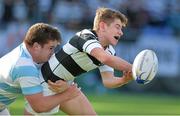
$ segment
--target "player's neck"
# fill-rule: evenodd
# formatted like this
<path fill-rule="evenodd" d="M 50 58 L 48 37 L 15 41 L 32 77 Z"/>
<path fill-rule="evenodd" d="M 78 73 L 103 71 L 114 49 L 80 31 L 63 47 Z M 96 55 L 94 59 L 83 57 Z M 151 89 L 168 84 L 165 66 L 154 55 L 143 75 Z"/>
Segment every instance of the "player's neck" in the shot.
<path fill-rule="evenodd" d="M 97 31 L 96 34 L 97 32 L 98 39 L 100 43 L 103 47 L 104 48 L 105 48 L 109 45 L 108 44 L 105 37 L 104 38 L 103 34 Z"/>
<path fill-rule="evenodd" d="M 34 51 L 36 50 L 32 49 L 34 48 L 28 45 L 26 45 L 26 47 L 31 56 L 33 61 L 38 64 L 38 60 L 37 62 L 35 55 L 36 56 Z"/>

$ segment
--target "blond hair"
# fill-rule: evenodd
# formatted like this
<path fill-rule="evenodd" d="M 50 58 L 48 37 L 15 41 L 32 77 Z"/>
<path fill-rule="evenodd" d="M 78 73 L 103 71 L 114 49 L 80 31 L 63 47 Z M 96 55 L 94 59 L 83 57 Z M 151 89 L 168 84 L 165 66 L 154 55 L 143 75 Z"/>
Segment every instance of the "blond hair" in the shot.
<path fill-rule="evenodd" d="M 104 22 L 109 25 L 110 24 L 116 19 L 120 19 L 124 27 L 125 25 L 126 27 L 128 20 L 125 15 L 120 12 L 113 9 L 102 7 L 100 9 L 99 7 L 96 11 L 96 15 L 94 19 L 93 31 L 94 30 L 98 30 L 99 28 L 99 23 L 103 21 Z"/>

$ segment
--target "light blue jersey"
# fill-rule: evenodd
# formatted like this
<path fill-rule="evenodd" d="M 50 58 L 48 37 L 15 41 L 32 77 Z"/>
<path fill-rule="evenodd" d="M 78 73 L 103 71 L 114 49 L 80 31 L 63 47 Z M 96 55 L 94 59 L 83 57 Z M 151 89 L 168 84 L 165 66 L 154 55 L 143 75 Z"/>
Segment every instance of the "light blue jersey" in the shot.
<path fill-rule="evenodd" d="M 43 89 L 40 83 L 41 83 L 41 81 L 39 77 L 40 69 L 40 65 L 38 65 L 34 62 L 33 61 L 31 56 L 26 47 L 24 43 L 23 43 L 17 47 L 9 53 L 4 56 L 0 59 L 0 111 L 10 104 L 15 101 L 16 97 L 20 94 L 29 95 L 37 93 L 42 92 Z"/>

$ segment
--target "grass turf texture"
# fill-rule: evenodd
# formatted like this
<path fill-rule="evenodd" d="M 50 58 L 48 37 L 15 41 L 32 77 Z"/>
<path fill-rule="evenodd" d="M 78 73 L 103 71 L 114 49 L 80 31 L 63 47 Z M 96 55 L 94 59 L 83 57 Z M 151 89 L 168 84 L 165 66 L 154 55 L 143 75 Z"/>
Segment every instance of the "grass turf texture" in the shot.
<path fill-rule="evenodd" d="M 180 114 L 180 109 L 179 111 L 180 105 L 180 100 L 179 96 L 158 95 L 148 94 L 118 94 L 112 95 L 113 94 L 109 95 L 101 95 L 97 96 L 93 95 L 88 95 L 88 97 L 96 111 L 98 115 L 175 115 Z M 9 108 L 12 115 L 19 115 L 23 114 L 23 112 L 24 102 L 23 97 L 19 97 Z M 65 114 L 62 112 L 61 112 L 57 114 L 61 114 Z"/>

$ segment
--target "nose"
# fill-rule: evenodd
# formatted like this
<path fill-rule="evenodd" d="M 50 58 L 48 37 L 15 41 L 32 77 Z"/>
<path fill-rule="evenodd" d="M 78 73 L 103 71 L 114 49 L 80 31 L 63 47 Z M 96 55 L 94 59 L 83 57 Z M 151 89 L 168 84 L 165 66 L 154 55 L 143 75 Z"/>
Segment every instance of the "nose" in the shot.
<path fill-rule="evenodd" d="M 119 35 L 122 36 L 123 34 L 123 32 L 120 28 L 119 33 Z"/>

